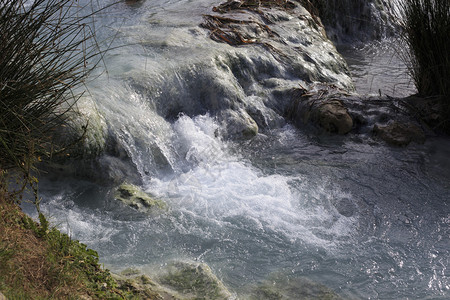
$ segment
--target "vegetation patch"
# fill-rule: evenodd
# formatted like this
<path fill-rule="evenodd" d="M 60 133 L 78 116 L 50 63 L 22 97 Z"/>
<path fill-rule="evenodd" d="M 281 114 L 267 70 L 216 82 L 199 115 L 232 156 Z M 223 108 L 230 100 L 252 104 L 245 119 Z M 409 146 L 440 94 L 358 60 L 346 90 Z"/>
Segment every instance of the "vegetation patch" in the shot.
<path fill-rule="evenodd" d="M 108 270 L 102 269 L 98 262 L 98 254 L 81 243 L 72 239 L 67 235 L 60 232 L 56 228 L 51 228 L 43 215 L 39 215 L 40 225 L 20 211 L 20 208 L 10 199 L 3 188 L 0 194 L 0 290 L 9 299 L 77 299 L 81 298 L 122 299 L 133 298 L 132 294 L 120 290 Z"/>
<path fill-rule="evenodd" d="M 37 162 L 57 154 L 62 154 L 69 145 L 54 146 L 55 131 L 67 125 L 66 121 L 81 93 L 76 94 L 77 89 L 99 60 L 99 51 L 88 21 L 91 16 L 82 14 L 83 7 L 73 0 L 0 0 L 0 216 L 0 290 L 8 299 L 59 299 L 100 298 L 121 299 L 131 296 L 118 290 L 114 281 L 107 270 L 103 270 L 98 263 L 98 254 L 84 245 L 51 227 L 39 209 L 38 180 L 31 174 Z M 19 205 L 22 193 L 29 185 L 35 196 L 34 203 L 39 214 L 39 224 L 22 213 Z M 9 187 L 11 183 L 19 185 L 18 191 L 11 192 Z"/>
<path fill-rule="evenodd" d="M 409 51 L 403 54 L 404 59 L 409 67 L 409 70 L 420 96 L 425 97 L 437 96 L 437 102 L 440 106 L 441 121 L 436 126 L 450 133 L 450 20 L 450 1 L 446 0 L 405 0 L 400 2 L 402 10 L 401 17 L 403 32 L 403 38 Z"/>
<path fill-rule="evenodd" d="M 99 52 L 96 46 L 94 35 L 88 23 L 89 16 L 83 16 L 80 12 L 82 8 L 73 0 L 38 0 L 34 1 L 14 0 L 0 0 L 0 24 L 1 28 L 0 41 L 0 109 L 0 166 L 5 169 L 12 168 L 27 169 L 42 158 L 62 152 L 67 145 L 60 145 L 57 150 L 53 140 L 54 133 L 62 126 L 67 126 L 65 122 L 81 93 L 76 94 L 76 89 L 83 84 L 83 80 L 95 66 Z"/>

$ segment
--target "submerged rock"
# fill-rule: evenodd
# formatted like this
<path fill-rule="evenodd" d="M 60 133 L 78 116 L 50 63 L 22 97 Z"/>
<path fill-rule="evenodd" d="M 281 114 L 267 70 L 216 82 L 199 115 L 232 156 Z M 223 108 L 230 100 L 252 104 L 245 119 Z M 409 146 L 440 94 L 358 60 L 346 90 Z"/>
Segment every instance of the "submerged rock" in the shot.
<path fill-rule="evenodd" d="M 153 279 L 146 275 L 141 273 L 138 269 L 133 269 L 130 273 L 130 269 L 126 269 L 119 274 L 112 274 L 118 285 L 121 290 L 129 291 L 140 299 L 171 300 L 175 300 L 180 299 L 167 292 L 153 280 Z"/>
<path fill-rule="evenodd" d="M 247 112 L 243 111 L 235 111 L 230 109 L 222 112 L 220 116 L 223 124 L 226 129 L 225 136 L 230 137 L 236 139 L 249 139 L 255 136 L 258 132 L 258 126 L 251 116 Z"/>
<path fill-rule="evenodd" d="M 396 146 L 407 146 L 410 142 L 423 143 L 425 142 L 425 134 L 423 130 L 418 126 L 410 122 L 406 123 L 402 123 L 397 121 L 393 121 L 384 126 L 380 125 L 375 125 L 373 130 L 375 135 L 379 137 L 383 140 L 389 144 Z"/>
<path fill-rule="evenodd" d="M 167 207 L 165 202 L 159 199 L 155 199 L 150 195 L 143 191 L 137 186 L 132 184 L 124 183 L 119 186 L 115 192 L 114 197 L 125 204 L 140 211 L 147 212 L 151 212 L 157 210 L 161 210 Z"/>
<path fill-rule="evenodd" d="M 346 134 L 351 130 L 353 125 L 353 121 L 347 110 L 342 103 L 342 102 L 336 99 L 331 99 L 319 105 L 317 109 L 314 111 L 313 115 L 322 128 L 331 133 Z"/>
<path fill-rule="evenodd" d="M 336 208 L 337 211 L 343 216 L 348 217 L 352 217 L 358 209 L 357 206 L 351 199 L 347 198 L 342 198 L 334 204 Z"/>
<path fill-rule="evenodd" d="M 120 275 L 127 276 L 125 277 L 135 276 L 140 274 L 140 271 L 138 269 L 130 267 L 130 268 L 125 269 L 120 272 Z"/>
<path fill-rule="evenodd" d="M 345 134 L 351 131 L 353 127 L 353 120 L 344 104 L 338 98 L 344 95 L 339 94 L 339 90 L 332 87 L 319 90 L 312 93 L 306 94 L 306 91 L 297 95 L 293 100 L 292 108 L 287 111 L 288 117 L 293 120 L 295 124 L 299 127 L 305 124 L 310 123 L 317 125 L 329 133 Z"/>
<path fill-rule="evenodd" d="M 163 270 L 161 274 L 153 277 L 143 274 L 138 269 L 130 268 L 124 270 L 119 274 L 113 274 L 121 289 L 131 291 L 134 295 L 138 295 L 144 299 L 185 300 L 203 299 L 204 300 L 226 300 L 237 299 L 226 288 L 220 280 L 214 275 L 209 267 L 203 263 L 194 263 L 177 261 L 171 263 Z"/>
<path fill-rule="evenodd" d="M 170 264 L 167 270 L 167 273 L 159 277 L 158 280 L 161 284 L 180 293 L 183 299 L 200 299 L 211 300 L 232 299 L 232 295 L 218 278 L 213 274 L 211 270 L 207 265 L 202 263 L 175 262 Z"/>
<path fill-rule="evenodd" d="M 255 288 L 249 298 L 251 300 L 295 300 L 299 299 L 306 300 L 342 300 L 342 298 L 333 291 L 324 285 L 315 282 L 306 278 L 300 277 L 288 277 L 284 275 L 272 275 L 268 280 Z"/>

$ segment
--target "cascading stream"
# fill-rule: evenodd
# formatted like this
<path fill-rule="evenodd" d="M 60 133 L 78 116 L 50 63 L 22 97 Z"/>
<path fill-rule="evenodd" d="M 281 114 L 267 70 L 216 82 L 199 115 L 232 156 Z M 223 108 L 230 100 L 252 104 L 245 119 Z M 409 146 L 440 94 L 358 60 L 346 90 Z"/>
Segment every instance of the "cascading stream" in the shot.
<path fill-rule="evenodd" d="M 450 288 L 448 272 L 450 211 L 449 207 L 450 175 L 449 141 L 444 138 L 431 138 L 423 145 L 413 144 L 406 148 L 392 148 L 367 135 L 345 137 L 311 133 L 308 129 L 295 128 L 283 119 L 283 107 L 288 100 L 287 91 L 309 83 L 292 66 L 301 62 L 292 57 L 292 65 L 282 63 L 269 51 L 256 47 L 235 47 L 210 40 L 208 32 L 198 26 L 218 1 L 142 1 L 132 6 L 121 3 L 108 9 L 99 18 L 99 37 L 106 37 L 116 32 L 115 44 L 130 45 L 111 50 L 105 59 L 109 76 L 101 76 L 89 83 L 89 92 L 107 127 L 108 151 L 102 156 L 94 179 L 44 176 L 40 183 L 43 200 L 42 208 L 56 226 L 99 252 L 101 261 L 113 271 L 136 267 L 152 274 L 174 259 L 204 261 L 238 298 L 246 298 L 254 286 L 272 274 L 285 274 L 293 278 L 305 277 L 325 285 L 347 298 L 376 299 L 446 299 Z M 114 189 L 122 182 L 133 182 L 169 206 L 159 214 L 142 213 L 114 199 Z M 259 133 L 251 139 L 236 138 L 237 126 L 251 117 L 259 128 Z M 349 84 L 350 77 L 330 71 L 327 78 Z M 298 28 L 283 28 L 288 36 L 294 37 L 299 34 Z M 315 47 L 315 42 L 295 41 L 289 41 L 303 47 Z M 237 125 L 231 128 L 224 120 L 231 120 L 237 114 Z M 289 27 L 302 23 L 284 16 Z M 327 42 L 319 49 L 332 51 L 334 47 Z M 330 54 L 316 58 L 326 65 Z"/>

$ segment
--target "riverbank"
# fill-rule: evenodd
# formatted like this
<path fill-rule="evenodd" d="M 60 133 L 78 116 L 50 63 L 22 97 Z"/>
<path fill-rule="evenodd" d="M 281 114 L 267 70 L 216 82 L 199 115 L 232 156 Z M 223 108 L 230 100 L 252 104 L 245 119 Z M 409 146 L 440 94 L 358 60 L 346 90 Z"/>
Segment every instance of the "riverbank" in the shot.
<path fill-rule="evenodd" d="M 161 274 L 156 282 L 138 270 L 130 268 L 124 270 L 119 274 L 113 274 L 99 264 L 99 258 L 97 252 L 76 240 L 72 240 L 69 236 L 50 226 L 45 217 L 40 215 L 38 223 L 25 214 L 10 195 L 0 185 L 0 300 L 13 299 L 153 299 L 161 300 L 166 299 L 178 300 L 195 299 L 225 300 L 234 298 L 206 264 L 182 262 L 175 262 L 168 267 L 167 272 Z M 320 292 L 329 294 L 332 292 L 322 288 Z"/>
<path fill-rule="evenodd" d="M 137 297 L 137 295 L 130 292 L 124 287 L 119 285 L 108 270 L 102 268 L 98 261 L 98 254 L 81 243 L 60 232 L 56 229 L 49 227 L 45 219 L 41 217 L 41 225 L 36 222 L 22 212 L 20 208 L 2 188 L 0 194 L 0 300 L 3 294 L 6 299 L 127 299 Z"/>

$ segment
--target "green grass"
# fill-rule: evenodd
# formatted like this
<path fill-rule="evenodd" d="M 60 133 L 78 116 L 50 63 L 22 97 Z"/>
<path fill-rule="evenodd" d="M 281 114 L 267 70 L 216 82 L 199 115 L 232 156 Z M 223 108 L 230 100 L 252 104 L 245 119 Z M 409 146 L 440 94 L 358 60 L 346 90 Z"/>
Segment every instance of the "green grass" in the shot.
<path fill-rule="evenodd" d="M 103 269 L 99 264 L 97 252 L 76 240 L 72 240 L 68 235 L 50 227 L 45 217 L 41 214 L 39 224 L 21 212 L 19 207 L 3 193 L 0 197 L 0 290 L 9 299 L 77 299 L 83 296 L 88 296 L 94 299 L 132 299 L 136 296 L 125 290 L 120 289 L 108 270 Z"/>

